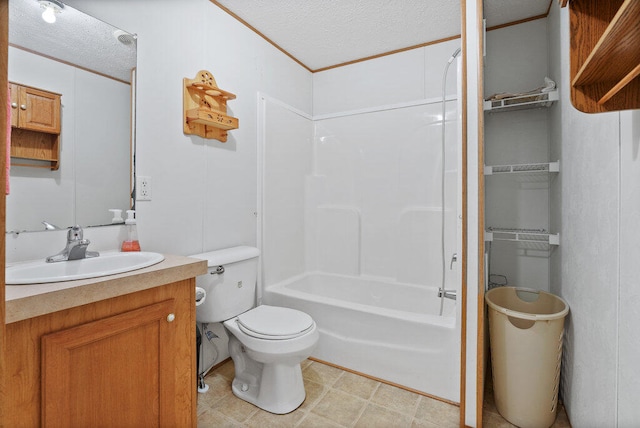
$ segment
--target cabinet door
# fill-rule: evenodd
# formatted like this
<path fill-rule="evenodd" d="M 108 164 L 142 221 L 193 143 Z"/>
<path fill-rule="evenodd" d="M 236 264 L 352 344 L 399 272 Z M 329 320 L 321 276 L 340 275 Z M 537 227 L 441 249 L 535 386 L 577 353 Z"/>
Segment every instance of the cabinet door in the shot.
<path fill-rule="evenodd" d="M 10 83 L 9 86 L 11 105 L 11 127 L 18 127 L 19 110 L 19 103 L 20 99 L 19 88 L 20 88 L 17 84 Z"/>
<path fill-rule="evenodd" d="M 19 87 L 20 91 L 19 101 L 19 122 L 18 126 L 23 129 L 55 134 L 60 134 L 60 96 L 55 94 L 29 87 Z"/>
<path fill-rule="evenodd" d="M 175 425 L 175 365 L 174 356 L 176 340 L 175 328 L 172 317 L 175 310 L 175 298 L 121 314 L 43 336 L 42 341 L 42 422 L 44 427 L 154 427 Z"/>

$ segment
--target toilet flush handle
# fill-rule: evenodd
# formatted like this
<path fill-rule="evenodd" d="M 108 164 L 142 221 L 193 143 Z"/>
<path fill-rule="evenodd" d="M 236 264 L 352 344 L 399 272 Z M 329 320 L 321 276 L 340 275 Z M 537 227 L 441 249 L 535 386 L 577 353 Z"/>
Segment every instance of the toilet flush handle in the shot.
<path fill-rule="evenodd" d="M 217 266 L 216 269 L 211 271 L 210 274 L 213 275 L 218 274 L 222 274 L 226 271 L 225 270 L 224 266 L 220 265 L 221 266 Z"/>

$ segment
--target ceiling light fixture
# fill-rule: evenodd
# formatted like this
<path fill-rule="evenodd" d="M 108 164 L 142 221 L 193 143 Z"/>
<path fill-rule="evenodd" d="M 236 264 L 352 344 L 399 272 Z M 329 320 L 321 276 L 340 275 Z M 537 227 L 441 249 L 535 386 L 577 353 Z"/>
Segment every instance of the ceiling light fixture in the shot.
<path fill-rule="evenodd" d="M 59 1 L 55 0 L 37 0 L 42 8 L 44 10 L 42 14 L 42 18 L 45 22 L 50 23 L 54 23 L 56 20 L 56 14 L 60 14 L 64 7 L 63 3 Z"/>
<path fill-rule="evenodd" d="M 121 43 L 125 45 L 131 45 L 135 43 L 137 37 L 135 34 L 131 34 L 119 29 L 118 29 L 113 32 L 113 36 Z"/>

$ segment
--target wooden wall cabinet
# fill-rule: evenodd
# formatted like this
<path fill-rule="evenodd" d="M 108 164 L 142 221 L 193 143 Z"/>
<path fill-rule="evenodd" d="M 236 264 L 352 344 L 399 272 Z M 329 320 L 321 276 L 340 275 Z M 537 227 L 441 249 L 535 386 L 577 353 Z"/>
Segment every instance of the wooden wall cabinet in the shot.
<path fill-rule="evenodd" d="M 50 168 L 56 171 L 59 167 L 59 145 L 61 126 L 60 127 L 61 95 L 28 86 L 10 83 L 11 108 L 11 124 L 12 128 L 11 143 L 11 157 L 15 158 L 42 161 L 41 163 L 28 163 L 12 162 L 12 165 Z"/>
<path fill-rule="evenodd" d="M 169 426 L 196 427 L 195 308 L 194 302 L 195 279 L 191 278 L 162 286 L 13 323 L 7 324 L 8 363 L 8 418 L 5 426 L 70 427 L 74 426 L 151 427 Z"/>
<path fill-rule="evenodd" d="M 60 95 L 53 93 L 30 87 L 11 83 L 12 110 L 12 126 L 23 129 L 54 134 L 60 134 Z"/>
<path fill-rule="evenodd" d="M 578 110 L 588 113 L 592 113 L 640 108 L 640 0 L 571 0 L 569 4 L 570 16 L 570 53 L 571 99 L 573 104 Z"/>

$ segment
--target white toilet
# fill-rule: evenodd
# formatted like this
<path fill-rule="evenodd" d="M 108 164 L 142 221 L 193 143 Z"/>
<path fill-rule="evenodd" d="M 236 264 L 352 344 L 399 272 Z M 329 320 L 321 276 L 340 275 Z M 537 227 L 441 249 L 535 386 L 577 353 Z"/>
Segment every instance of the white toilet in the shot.
<path fill-rule="evenodd" d="M 240 398 L 272 413 L 279 414 L 289 413 L 301 405 L 305 398 L 305 392 L 300 363 L 310 355 L 319 338 L 316 324 L 308 314 L 294 309 L 263 305 L 256 307 L 256 286 L 259 249 L 252 247 L 240 246 L 191 256 L 208 261 L 208 273 L 196 278 L 197 285 L 206 291 L 206 300 L 196 308 L 196 318 L 199 323 L 222 322 L 229 334 L 229 352 L 235 364 L 235 377 L 232 384 L 233 393 Z"/>

